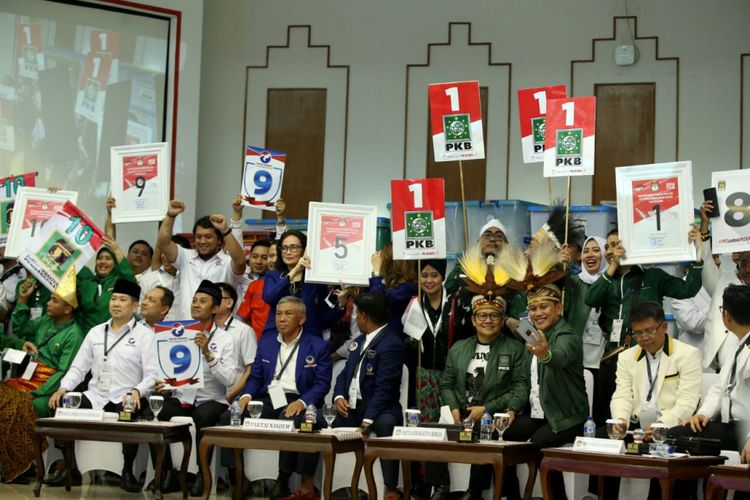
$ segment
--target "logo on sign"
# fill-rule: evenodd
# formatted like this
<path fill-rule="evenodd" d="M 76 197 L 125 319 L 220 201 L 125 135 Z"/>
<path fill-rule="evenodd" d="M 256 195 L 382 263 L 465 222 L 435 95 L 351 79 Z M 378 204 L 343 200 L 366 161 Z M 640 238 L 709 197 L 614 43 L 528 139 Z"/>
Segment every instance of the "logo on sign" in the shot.
<path fill-rule="evenodd" d="M 273 158 L 270 152 L 266 151 L 264 151 L 259 157 L 260 161 L 265 164 L 266 164 L 270 163 Z"/>
<path fill-rule="evenodd" d="M 471 150 L 472 146 L 470 120 L 469 114 L 459 114 L 457 115 L 447 115 L 443 116 L 443 121 L 446 144 L 446 151 Z"/>
<path fill-rule="evenodd" d="M 185 332 L 184 326 L 180 323 L 175 323 L 172 327 L 170 331 L 173 336 L 177 337 L 181 337 Z"/>
<path fill-rule="evenodd" d="M 72 266 L 81 254 L 81 252 L 75 244 L 67 239 L 66 236 L 55 230 L 35 255 L 53 274 L 59 278 L 63 276 L 68 269 Z"/>
<path fill-rule="evenodd" d="M 136 341 L 137 340 L 133 337 L 130 337 L 127 342 L 130 345 L 134 345 Z"/>
<path fill-rule="evenodd" d="M 557 130 L 556 141 L 556 150 L 557 154 L 556 165 L 581 165 L 582 161 L 582 129 L 564 129 Z"/>
<path fill-rule="evenodd" d="M 434 244 L 433 225 L 433 215 L 432 211 L 411 211 L 405 213 L 406 243 L 406 248 L 433 248 Z"/>
<path fill-rule="evenodd" d="M 543 149 L 545 140 L 546 124 L 546 117 L 536 117 L 531 119 L 533 135 L 533 143 L 536 145 L 541 145 Z"/>

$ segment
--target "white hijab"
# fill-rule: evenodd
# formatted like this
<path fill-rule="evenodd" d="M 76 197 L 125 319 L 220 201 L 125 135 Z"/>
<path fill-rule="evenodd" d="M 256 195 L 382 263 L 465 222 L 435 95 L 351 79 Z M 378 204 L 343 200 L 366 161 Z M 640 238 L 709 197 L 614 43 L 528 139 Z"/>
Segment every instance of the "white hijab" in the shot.
<path fill-rule="evenodd" d="M 579 275 L 580 279 L 585 283 L 590 285 L 591 284 L 598 279 L 608 266 L 608 264 L 605 258 L 605 251 L 606 239 L 596 236 L 591 236 L 586 239 L 582 248 L 585 248 L 587 243 L 591 240 L 595 240 L 599 246 L 601 253 L 601 258 L 600 267 L 596 274 L 592 274 L 587 271 L 583 262 L 581 266 L 582 271 Z"/>

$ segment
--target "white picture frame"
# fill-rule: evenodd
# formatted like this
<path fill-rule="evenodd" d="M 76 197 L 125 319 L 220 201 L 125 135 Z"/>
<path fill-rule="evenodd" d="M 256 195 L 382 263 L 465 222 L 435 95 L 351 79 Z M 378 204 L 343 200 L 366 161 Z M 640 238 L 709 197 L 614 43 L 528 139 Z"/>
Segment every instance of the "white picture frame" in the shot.
<path fill-rule="evenodd" d="M 11 220 L 5 252 L 5 256 L 16 258 L 26 247 L 36 233 L 56 211 L 51 212 L 42 220 L 37 223 L 31 212 L 40 207 L 46 211 L 49 203 L 62 207 L 67 200 L 75 204 L 77 203 L 78 192 L 60 190 L 55 192 L 51 192 L 44 188 L 30 187 L 23 187 L 18 190 Z M 23 223 L 27 218 L 34 222 L 24 227 Z"/>
<path fill-rule="evenodd" d="M 162 221 L 168 208 L 171 185 L 171 156 L 168 142 L 154 143 L 111 147 L 111 192 L 116 201 L 116 205 L 112 211 L 112 223 L 119 223 Z"/>
<path fill-rule="evenodd" d="M 694 261 L 696 257 L 695 245 L 688 242 L 688 234 L 694 221 L 692 166 L 690 160 L 665 163 L 620 167 L 616 168 L 616 176 L 619 237 L 626 251 L 626 259 L 621 262 L 622 265 L 669 263 L 673 262 Z"/>
<path fill-rule="evenodd" d="M 371 257 L 376 248 L 377 226 L 377 207 L 373 206 L 309 202 L 307 252 L 311 261 L 311 269 L 306 271 L 305 281 L 313 283 L 357 285 L 368 285 L 372 270 Z"/>
<path fill-rule="evenodd" d="M 719 216 L 711 219 L 711 235 L 712 253 L 719 254 L 730 254 L 734 252 L 750 251 L 750 213 L 748 209 L 750 205 L 750 170 L 733 170 L 729 171 L 712 172 L 712 179 L 711 186 L 715 188 L 718 202 Z"/>

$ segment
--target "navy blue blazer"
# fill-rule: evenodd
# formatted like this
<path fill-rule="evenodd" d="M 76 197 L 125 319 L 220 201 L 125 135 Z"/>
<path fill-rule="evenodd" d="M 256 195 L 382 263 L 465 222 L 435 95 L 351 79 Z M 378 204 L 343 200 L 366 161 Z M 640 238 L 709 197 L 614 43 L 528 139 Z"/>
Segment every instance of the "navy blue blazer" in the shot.
<path fill-rule="evenodd" d="M 332 376 L 332 359 L 328 343 L 317 336 L 306 333 L 304 328 L 298 344 L 295 379 L 300 398 L 306 404 L 321 405 L 331 386 Z M 249 394 L 253 399 L 257 399 L 268 393 L 268 386 L 271 382 L 279 359 L 280 344 L 276 334 L 266 334 L 261 337 L 252 369 L 244 388 L 243 394 Z M 286 370 L 295 368 L 290 364 Z"/>
<path fill-rule="evenodd" d="M 375 420 L 381 413 L 387 412 L 395 414 L 399 418 L 403 415 L 400 403 L 400 391 L 404 356 L 402 340 L 386 326 L 368 346 L 366 353 L 362 356 L 362 349 L 365 339 L 365 334 L 356 338 L 357 347 L 355 351 L 350 352 L 343 371 L 339 375 L 336 381 L 334 392 L 334 399 L 339 396 L 348 399 L 349 389 L 359 359 L 362 363 L 359 374 L 359 385 L 363 403 L 365 407 L 363 419 Z"/>

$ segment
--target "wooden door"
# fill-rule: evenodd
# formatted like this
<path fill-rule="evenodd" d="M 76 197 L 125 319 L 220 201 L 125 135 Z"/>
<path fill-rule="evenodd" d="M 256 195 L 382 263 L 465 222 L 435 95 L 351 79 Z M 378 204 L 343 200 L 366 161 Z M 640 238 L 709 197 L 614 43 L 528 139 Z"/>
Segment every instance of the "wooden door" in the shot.
<path fill-rule="evenodd" d="M 265 147 L 287 153 L 282 195 L 286 203 L 286 217 L 291 218 L 307 218 L 309 201 L 322 201 L 323 185 L 326 107 L 327 89 L 269 89 L 267 97 L 266 140 Z M 274 217 L 273 212 L 265 211 L 264 217 Z"/>
<path fill-rule="evenodd" d="M 615 167 L 654 163 L 655 135 L 655 83 L 636 83 L 634 84 L 595 84 L 596 106 L 596 139 L 595 172 L 592 185 L 592 205 L 597 205 L 603 200 L 616 200 Z"/>

